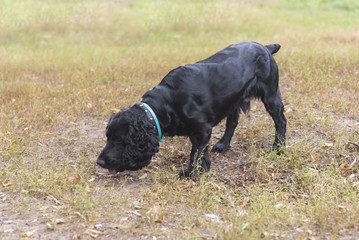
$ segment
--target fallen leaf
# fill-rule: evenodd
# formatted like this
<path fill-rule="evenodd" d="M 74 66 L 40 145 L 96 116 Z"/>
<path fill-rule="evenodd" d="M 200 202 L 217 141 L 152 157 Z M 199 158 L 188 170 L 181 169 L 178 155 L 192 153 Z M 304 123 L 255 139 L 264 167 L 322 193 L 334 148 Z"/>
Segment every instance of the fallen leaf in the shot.
<path fill-rule="evenodd" d="M 47 132 L 42 132 L 42 135 L 49 136 L 54 136 L 57 134 L 53 133 Z"/>
<path fill-rule="evenodd" d="M 338 208 L 341 209 L 346 209 L 346 206 L 342 205 L 338 205 Z"/>
<path fill-rule="evenodd" d="M 26 232 L 21 235 L 23 237 L 30 237 L 36 232 L 32 231 L 28 231 L 30 232 Z"/>
<path fill-rule="evenodd" d="M 139 176 L 139 180 L 141 180 L 147 177 L 147 174 L 146 173 L 144 174 L 140 177 Z"/>
<path fill-rule="evenodd" d="M 214 190 L 218 191 L 222 189 L 221 188 L 218 184 L 214 183 L 210 183 L 213 185 L 214 189 Z"/>
<path fill-rule="evenodd" d="M 86 219 L 83 215 L 78 212 L 74 212 L 74 214 L 79 216 L 80 217 L 84 220 L 86 221 Z"/>
<path fill-rule="evenodd" d="M 300 219 L 305 222 L 308 222 L 309 220 L 310 219 L 304 216 L 303 215 Z"/>
<path fill-rule="evenodd" d="M 43 141 L 39 141 L 38 144 L 42 147 L 47 147 L 47 145 L 43 143 L 41 142 Z"/>
<path fill-rule="evenodd" d="M 91 229 L 87 229 L 84 233 L 84 234 L 88 234 L 92 236 L 93 237 L 95 237 L 100 236 L 105 234 L 103 232 Z"/>
<path fill-rule="evenodd" d="M 332 147 L 335 146 L 331 143 L 325 143 L 321 146 L 326 147 Z"/>
<path fill-rule="evenodd" d="M 55 222 L 57 224 L 64 224 L 66 220 L 65 218 L 59 218 L 61 219 L 56 219 Z"/>
<path fill-rule="evenodd" d="M 94 222 L 98 220 L 98 218 L 94 217 L 90 217 L 89 220 L 90 222 Z"/>
<path fill-rule="evenodd" d="M 162 223 L 163 221 L 163 215 L 159 215 L 155 221 L 155 223 Z"/>
<path fill-rule="evenodd" d="M 68 176 L 67 179 L 68 182 L 74 182 L 78 183 L 81 182 L 82 176 L 79 174 L 78 174 L 74 176 Z"/>
<path fill-rule="evenodd" d="M 346 169 L 345 164 L 341 164 L 340 167 L 344 172 L 349 172 L 353 171 L 350 166 L 347 168 Z"/>
<path fill-rule="evenodd" d="M 8 187 L 12 185 L 12 183 L 10 182 L 2 182 L 3 187 Z"/>

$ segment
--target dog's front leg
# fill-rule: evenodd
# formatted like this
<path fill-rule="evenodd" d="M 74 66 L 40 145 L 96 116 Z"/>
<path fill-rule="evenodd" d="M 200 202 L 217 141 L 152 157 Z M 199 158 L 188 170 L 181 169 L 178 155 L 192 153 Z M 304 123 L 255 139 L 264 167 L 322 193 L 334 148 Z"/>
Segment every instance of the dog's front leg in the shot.
<path fill-rule="evenodd" d="M 208 151 L 209 145 L 208 145 L 211 135 L 212 129 L 210 125 L 202 127 L 197 130 L 190 135 L 190 139 L 192 144 L 192 148 L 190 158 L 190 163 L 186 171 L 180 173 L 181 177 L 191 178 L 195 181 L 197 181 L 200 174 L 204 172 L 209 172 L 211 163 L 209 158 Z"/>

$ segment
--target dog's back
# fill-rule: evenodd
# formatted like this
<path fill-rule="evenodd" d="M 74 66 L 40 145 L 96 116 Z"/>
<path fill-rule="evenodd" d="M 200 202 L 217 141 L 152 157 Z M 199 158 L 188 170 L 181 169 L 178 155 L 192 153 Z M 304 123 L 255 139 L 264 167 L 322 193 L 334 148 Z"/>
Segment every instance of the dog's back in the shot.
<path fill-rule="evenodd" d="M 208 58 L 198 62 L 179 67 L 169 72 L 163 79 L 160 84 L 143 96 L 144 101 L 152 101 L 153 97 L 172 105 L 170 109 L 174 110 L 179 118 L 182 116 L 191 121 L 195 119 L 198 121 L 210 122 L 212 126 L 216 125 L 229 114 L 238 106 L 245 112 L 249 111 L 250 107 L 249 100 L 254 97 L 261 98 L 268 87 L 273 88 L 277 88 L 278 84 L 278 70 L 272 54 L 278 51 L 280 47 L 279 43 L 265 46 L 254 42 L 245 42 L 231 45 L 216 53 Z"/>

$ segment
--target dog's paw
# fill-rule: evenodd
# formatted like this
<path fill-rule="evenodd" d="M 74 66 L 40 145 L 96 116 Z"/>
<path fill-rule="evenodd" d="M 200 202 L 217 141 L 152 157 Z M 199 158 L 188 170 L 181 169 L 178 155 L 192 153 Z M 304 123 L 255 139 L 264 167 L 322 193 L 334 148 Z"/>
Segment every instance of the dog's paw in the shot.
<path fill-rule="evenodd" d="M 270 152 L 274 152 L 278 155 L 280 155 L 284 153 L 285 148 L 286 147 L 281 145 L 275 144 L 273 144 L 270 150 Z"/>
<path fill-rule="evenodd" d="M 216 144 L 212 147 L 211 152 L 218 153 L 223 153 L 227 151 L 229 147 L 229 146 L 222 143 L 218 143 Z"/>
<path fill-rule="evenodd" d="M 200 175 L 198 171 L 196 170 L 185 170 L 187 171 L 182 171 L 179 173 L 179 177 L 182 179 L 190 179 L 194 181 L 195 182 L 197 182 L 199 178 L 199 174 Z"/>
<path fill-rule="evenodd" d="M 181 179 L 188 178 L 189 178 L 189 173 L 186 171 L 181 171 L 180 173 L 179 171 L 179 176 Z"/>

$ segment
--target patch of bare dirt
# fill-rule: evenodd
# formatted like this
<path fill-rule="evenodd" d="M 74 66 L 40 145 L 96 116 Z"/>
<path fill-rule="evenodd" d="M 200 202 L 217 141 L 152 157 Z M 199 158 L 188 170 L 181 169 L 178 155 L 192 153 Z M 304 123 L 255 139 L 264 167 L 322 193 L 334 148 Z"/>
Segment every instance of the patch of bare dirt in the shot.
<path fill-rule="evenodd" d="M 49 197 L 42 198 L 26 197 L 25 201 L 28 201 L 29 206 L 27 207 L 17 205 L 17 202 L 24 201 L 24 197 L 16 193 L 5 191 L 0 191 L 0 239 L 18 239 L 22 238 L 27 239 L 70 239 L 80 233 L 83 227 L 80 225 L 72 224 L 78 221 L 80 217 L 75 215 L 73 216 L 67 216 L 66 218 L 59 216 L 53 219 L 53 215 L 56 210 L 62 206 L 55 202 L 53 198 Z"/>

